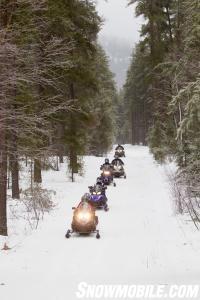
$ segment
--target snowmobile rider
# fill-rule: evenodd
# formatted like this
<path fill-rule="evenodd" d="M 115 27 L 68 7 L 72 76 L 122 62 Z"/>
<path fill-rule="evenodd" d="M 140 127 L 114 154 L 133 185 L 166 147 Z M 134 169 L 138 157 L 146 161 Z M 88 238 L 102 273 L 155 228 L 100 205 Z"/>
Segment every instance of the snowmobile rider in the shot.
<path fill-rule="evenodd" d="M 107 159 L 106 157 L 105 162 L 100 168 L 100 170 L 103 170 L 106 166 L 106 168 L 110 168 L 112 172 L 113 168 L 113 167 L 111 163 L 110 164 L 108 157 Z"/>
<path fill-rule="evenodd" d="M 93 211 L 95 210 L 93 206 L 90 203 L 91 195 L 89 193 L 85 193 L 81 198 L 81 202 L 79 203 L 77 208 L 75 209 L 79 209 L 80 211 L 80 209 Z"/>
<path fill-rule="evenodd" d="M 97 178 L 96 183 L 97 187 L 98 185 L 101 190 L 103 195 L 105 195 L 105 190 L 106 192 L 107 187 L 104 183 L 104 178 L 102 174 L 101 176 Z"/>
<path fill-rule="evenodd" d="M 108 188 L 104 185 L 103 181 L 104 180 L 99 177 L 97 180 L 96 184 L 93 186 L 89 186 L 90 193 L 93 193 L 96 189 L 97 188 L 100 192 L 101 190 L 101 194 L 104 195 L 105 195 L 105 190 Z"/>
<path fill-rule="evenodd" d="M 81 201 L 78 206 L 78 207 L 83 204 L 85 203 L 89 203 L 90 199 L 90 194 L 88 193 L 86 193 L 82 196 Z"/>
<path fill-rule="evenodd" d="M 115 149 L 116 150 L 124 150 L 124 147 L 121 145 L 119 143 Z"/>
<path fill-rule="evenodd" d="M 107 188 L 107 186 L 105 186 L 102 178 L 100 177 L 98 177 L 97 180 L 96 185 L 99 186 L 100 189 L 103 195 L 105 195 L 105 192 Z"/>
<path fill-rule="evenodd" d="M 100 177 L 98 177 L 96 181 L 96 184 L 100 185 L 104 187 L 105 186 L 103 180 L 102 176 Z"/>

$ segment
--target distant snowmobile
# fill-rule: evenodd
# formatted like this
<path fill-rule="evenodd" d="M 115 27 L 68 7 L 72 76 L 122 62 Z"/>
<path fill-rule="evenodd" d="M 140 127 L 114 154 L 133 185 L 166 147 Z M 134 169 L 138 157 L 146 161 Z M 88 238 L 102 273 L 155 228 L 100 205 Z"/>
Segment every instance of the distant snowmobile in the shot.
<path fill-rule="evenodd" d="M 66 238 L 70 238 L 71 234 L 76 233 L 83 234 L 87 234 L 96 233 L 96 238 L 99 239 L 100 237 L 99 230 L 97 230 L 98 221 L 98 217 L 96 216 L 94 207 L 87 201 L 91 198 L 89 194 L 85 194 L 82 198 L 82 200 L 78 206 L 77 208 L 73 208 L 74 210 L 73 218 L 71 226 L 71 230 L 69 229 L 66 234 L 65 236 Z"/>
<path fill-rule="evenodd" d="M 115 157 L 125 157 L 125 154 L 124 147 L 120 145 L 118 145 L 115 149 Z"/>

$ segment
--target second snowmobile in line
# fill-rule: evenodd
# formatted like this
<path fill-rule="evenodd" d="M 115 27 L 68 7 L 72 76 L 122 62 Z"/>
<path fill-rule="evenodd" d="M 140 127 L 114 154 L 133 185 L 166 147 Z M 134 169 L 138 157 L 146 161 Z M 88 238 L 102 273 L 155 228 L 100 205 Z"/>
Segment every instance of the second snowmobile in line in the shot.
<path fill-rule="evenodd" d="M 93 186 L 89 186 L 90 194 L 91 194 L 90 197 L 89 203 L 93 206 L 98 209 L 99 207 L 99 209 L 103 208 L 106 211 L 108 211 L 108 206 L 107 202 L 108 200 L 106 196 L 105 190 L 108 188 L 102 184 L 101 185 L 101 181 L 97 179 L 97 183 Z"/>

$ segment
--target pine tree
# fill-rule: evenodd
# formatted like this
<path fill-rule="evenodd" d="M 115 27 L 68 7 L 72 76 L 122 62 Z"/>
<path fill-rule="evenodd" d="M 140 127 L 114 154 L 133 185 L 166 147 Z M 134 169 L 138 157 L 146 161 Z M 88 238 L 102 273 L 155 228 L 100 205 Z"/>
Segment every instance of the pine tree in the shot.
<path fill-rule="evenodd" d="M 113 140 L 115 120 L 115 103 L 116 93 L 112 75 L 109 69 L 107 59 L 103 51 L 97 44 L 97 35 L 100 29 L 101 20 L 96 11 L 94 1 L 72 0 L 67 1 L 63 0 L 54 1 L 52 0 L 34 1 L 27 0 L 5 1 L 1 0 L 0 32 L 1 36 L 0 47 L 0 175 L 0 234 L 7 234 L 6 197 L 8 158 L 12 179 L 12 198 L 20 198 L 19 172 L 26 158 L 26 164 L 30 161 L 31 170 L 34 162 L 34 168 L 31 172 L 31 191 L 34 196 L 34 187 L 32 179 L 37 183 L 42 183 L 42 169 L 47 168 L 52 157 L 59 156 L 62 162 L 64 155 L 68 157 L 72 176 L 81 169 L 79 157 L 91 151 L 91 137 L 97 133 L 95 126 L 100 125 L 104 126 L 101 132 L 101 144 L 95 144 L 99 151 L 107 151 Z"/>
<path fill-rule="evenodd" d="M 142 14 L 146 21 L 142 29 L 142 39 L 139 43 L 140 50 L 136 49 L 136 54 L 133 58 L 127 77 L 124 94 L 128 102 L 127 107 L 132 103 L 141 103 L 142 95 L 139 88 L 141 87 L 147 100 L 149 113 L 147 119 L 150 125 L 150 129 L 147 134 L 148 143 L 152 152 L 157 160 L 162 162 L 169 157 L 175 159 L 179 167 L 178 172 L 178 178 L 181 189 L 185 189 L 185 198 L 193 214 L 197 217 L 196 211 L 198 204 L 197 198 L 200 194 L 199 187 L 199 146 L 200 132 L 199 105 L 200 101 L 199 86 L 199 79 L 200 43 L 199 29 L 200 23 L 200 6 L 199 1 L 171 0 L 173 1 L 137 1 L 133 0 L 129 3 L 137 3 L 136 11 L 138 15 Z M 138 112 L 135 105 L 134 110 L 137 120 Z M 138 135 L 137 123 L 133 127 Z M 144 74 L 141 70 L 145 70 Z"/>

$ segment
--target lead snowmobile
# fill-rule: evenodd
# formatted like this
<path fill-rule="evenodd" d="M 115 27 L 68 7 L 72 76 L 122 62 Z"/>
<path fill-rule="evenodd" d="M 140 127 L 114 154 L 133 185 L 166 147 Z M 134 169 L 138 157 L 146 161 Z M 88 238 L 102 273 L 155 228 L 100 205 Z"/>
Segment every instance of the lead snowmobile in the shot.
<path fill-rule="evenodd" d="M 124 147 L 120 145 L 118 145 L 115 149 L 115 157 L 125 157 L 125 154 Z"/>
<path fill-rule="evenodd" d="M 102 208 L 106 211 L 108 211 L 108 206 L 107 202 L 108 200 L 106 196 L 105 189 L 106 191 L 107 187 L 99 183 L 101 182 L 97 181 L 97 184 L 94 185 L 89 187 L 90 193 L 91 194 L 90 197 L 89 203 L 96 208 Z"/>
<path fill-rule="evenodd" d="M 96 233 L 96 238 L 99 239 L 100 237 L 99 230 L 97 230 L 98 221 L 98 217 L 96 216 L 94 207 L 88 202 L 90 200 L 90 196 L 89 194 L 85 194 L 82 198 L 81 202 L 80 203 L 77 208 L 73 207 L 74 211 L 73 218 L 71 226 L 71 230 L 69 229 L 66 234 L 65 236 L 66 238 L 70 238 L 71 234 L 75 233 L 84 234 L 88 234 Z"/>

